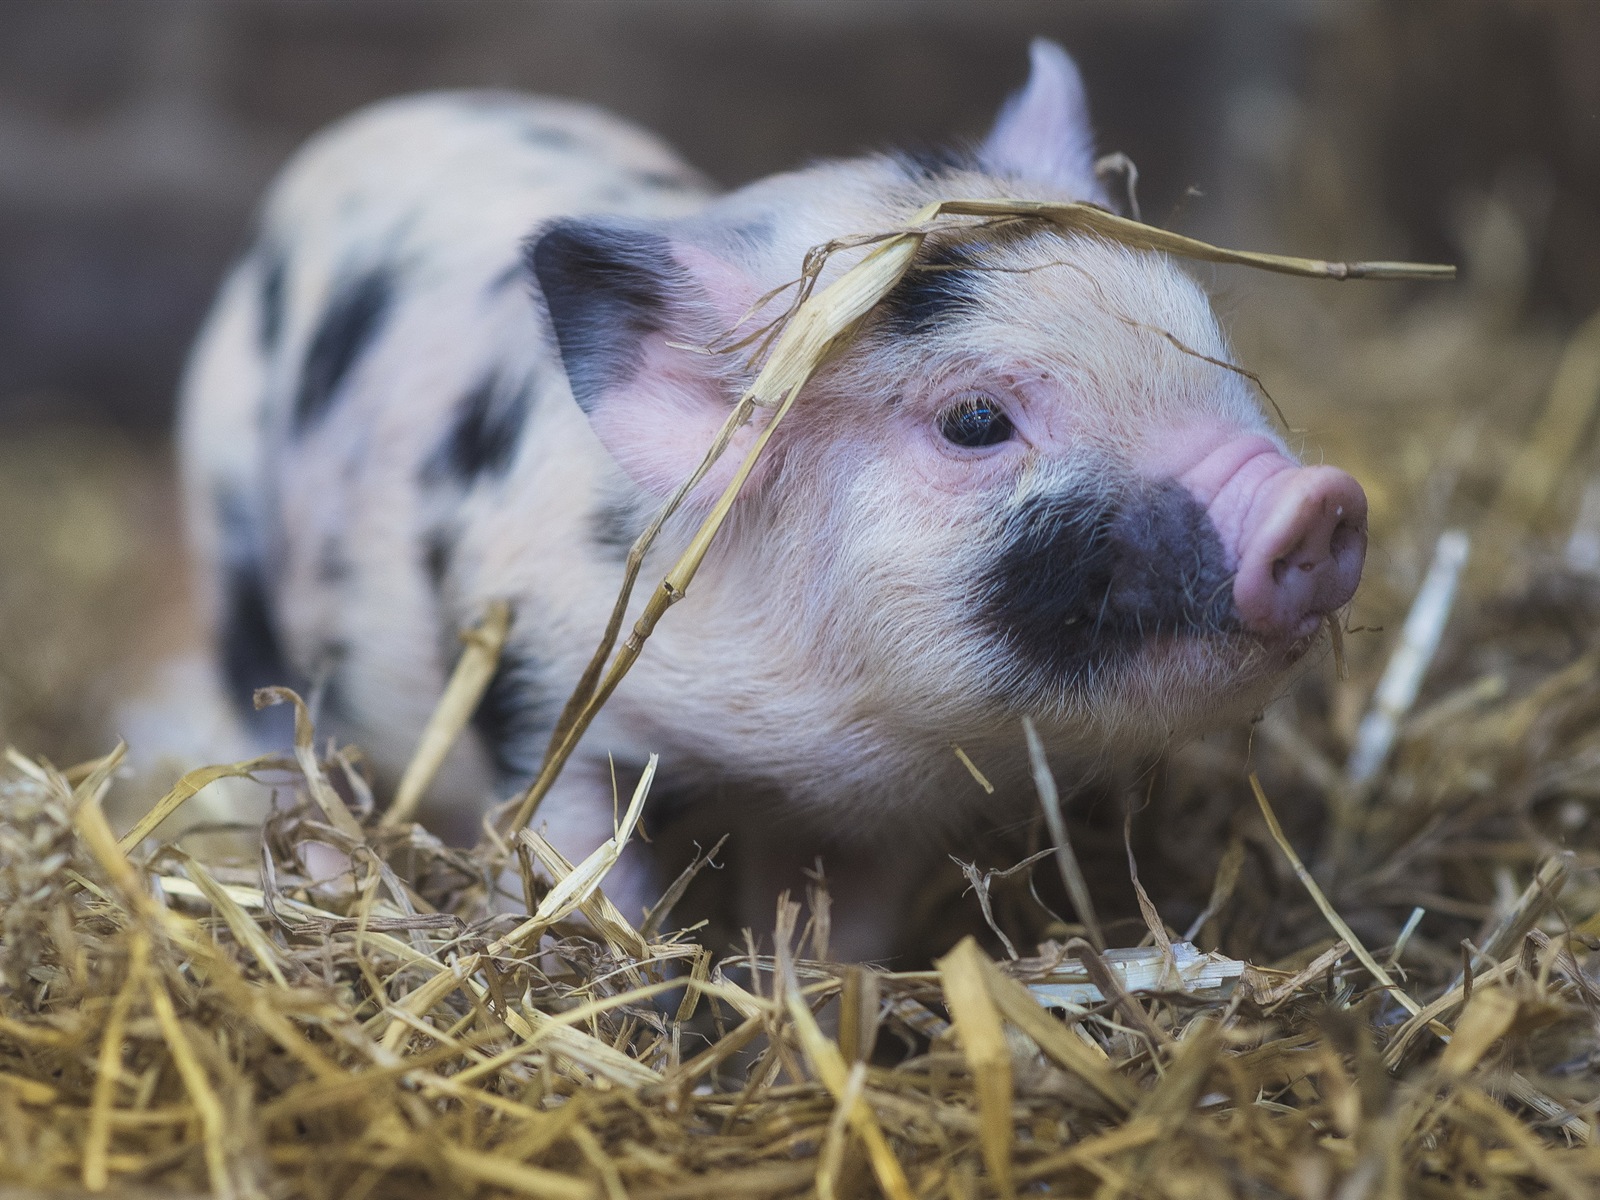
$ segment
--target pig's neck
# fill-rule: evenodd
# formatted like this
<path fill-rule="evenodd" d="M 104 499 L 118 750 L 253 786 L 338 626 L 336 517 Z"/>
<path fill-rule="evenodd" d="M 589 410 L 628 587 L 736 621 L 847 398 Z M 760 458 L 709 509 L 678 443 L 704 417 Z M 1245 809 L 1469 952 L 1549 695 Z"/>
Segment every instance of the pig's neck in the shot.
<path fill-rule="evenodd" d="M 719 585 L 717 564 L 708 564 L 707 573 L 690 586 L 688 597 L 667 612 L 595 730 L 588 753 L 620 750 L 629 757 L 659 752 L 666 776 L 685 775 L 705 783 L 746 784 L 826 823 L 847 814 L 852 827 L 903 822 L 910 813 L 929 823 L 925 832 L 945 829 L 979 811 L 1008 806 L 1007 795 L 1025 795 L 1026 759 L 1020 756 L 1020 731 L 951 724 L 881 704 L 868 664 L 851 662 L 838 646 L 819 647 L 802 635 L 785 613 L 753 601 L 747 589 Z M 984 760 L 1000 795 L 989 801 L 951 746 Z M 764 594 L 783 596 L 782 583 L 769 577 Z M 641 591 L 660 576 L 644 574 Z"/>

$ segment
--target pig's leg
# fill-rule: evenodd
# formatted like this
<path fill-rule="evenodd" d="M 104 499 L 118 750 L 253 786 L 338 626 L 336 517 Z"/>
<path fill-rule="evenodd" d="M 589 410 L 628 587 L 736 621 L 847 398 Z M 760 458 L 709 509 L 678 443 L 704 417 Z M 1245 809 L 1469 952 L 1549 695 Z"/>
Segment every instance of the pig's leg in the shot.
<path fill-rule="evenodd" d="M 925 876 L 929 857 L 920 847 L 875 843 L 858 846 L 825 845 L 804 837 L 784 837 L 770 827 L 742 829 L 741 847 L 730 846 L 730 858 L 742 866 L 739 882 L 741 920 L 770 945 L 778 897 L 785 892 L 803 903 L 819 864 L 830 901 L 829 959 L 844 962 L 890 962 L 902 942 L 910 898 L 918 880 Z"/>
<path fill-rule="evenodd" d="M 131 701 L 119 707 L 116 716 L 118 733 L 128 745 L 128 763 L 133 769 L 134 785 L 122 799 L 118 816 L 142 815 L 183 773 L 199 767 L 248 759 L 264 752 L 258 740 L 245 729 L 204 646 L 174 657 L 158 665 Z M 195 824 L 219 822 L 259 823 L 267 814 L 270 790 L 248 779 L 218 779 L 193 796 L 161 830 L 160 836 L 166 839 Z"/>
<path fill-rule="evenodd" d="M 870 849 L 824 857 L 824 869 L 832 905 L 830 958 L 845 962 L 879 961 L 891 966 L 912 966 L 893 960 L 904 942 L 914 888 L 926 875 L 929 860 L 919 847 L 895 847 L 882 843 Z"/>
<path fill-rule="evenodd" d="M 117 713 L 119 731 L 128 743 L 138 802 L 154 801 L 184 770 L 250 758 L 282 743 L 263 737 L 266 730 L 287 731 L 287 714 L 259 723 L 245 718 L 240 707 L 257 683 L 288 683 L 288 678 L 258 678 L 253 671 L 261 656 L 265 602 L 257 508 L 261 487 L 260 411 L 266 386 L 260 331 L 267 318 L 262 309 L 271 267 L 256 255 L 236 267 L 209 318 L 185 372 L 179 434 L 192 604 L 179 606 L 168 620 L 185 627 L 171 656 L 150 674 L 134 700 Z M 170 837 L 186 826 L 211 821 L 257 822 L 265 815 L 269 792 L 248 780 L 218 780 L 191 798 L 161 833 Z"/>

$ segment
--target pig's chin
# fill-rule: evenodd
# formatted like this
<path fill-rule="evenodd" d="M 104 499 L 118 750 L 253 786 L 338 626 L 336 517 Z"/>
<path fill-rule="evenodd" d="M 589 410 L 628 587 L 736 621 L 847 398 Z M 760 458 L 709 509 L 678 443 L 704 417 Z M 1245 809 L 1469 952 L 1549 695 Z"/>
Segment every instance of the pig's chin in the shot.
<path fill-rule="evenodd" d="M 1243 634 L 1216 638 L 1165 638 L 1148 647 L 1128 674 L 1127 683 L 1133 710 L 1160 713 L 1167 737 L 1205 733 L 1257 712 L 1281 690 L 1287 677 L 1317 641 L 1316 635 L 1291 641 L 1267 643 Z"/>
<path fill-rule="evenodd" d="M 1045 720 L 1056 727 L 1064 741 L 1083 741 L 1085 749 L 1140 751 L 1161 749 L 1172 742 L 1210 732 L 1247 718 L 1271 701 L 1320 636 L 1270 643 L 1242 633 L 1206 637 L 1160 636 L 1149 639 L 1136 654 L 1041 691 L 1055 693 L 1042 707 Z"/>

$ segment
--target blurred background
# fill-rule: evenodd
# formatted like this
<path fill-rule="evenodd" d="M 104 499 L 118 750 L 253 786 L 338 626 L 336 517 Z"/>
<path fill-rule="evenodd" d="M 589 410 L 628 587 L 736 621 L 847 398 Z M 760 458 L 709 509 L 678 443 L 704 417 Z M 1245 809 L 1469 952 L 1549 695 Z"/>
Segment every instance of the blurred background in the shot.
<path fill-rule="evenodd" d="M 433 87 L 504 86 L 577 96 L 653 128 L 727 186 L 815 156 L 981 135 L 1004 96 L 1024 79 L 1028 38 L 1048 34 L 1079 58 L 1105 151 L 1124 150 L 1137 164 L 1145 219 L 1227 244 L 1330 258 L 1410 258 L 1461 263 L 1457 285 L 1313 283 L 1225 270 L 1203 272 L 1236 336 L 1241 363 L 1260 374 L 1308 453 L 1352 468 L 1373 495 L 1373 565 L 1351 617 L 1350 681 L 1317 693 L 1331 755 L 1350 734 L 1392 636 L 1443 527 L 1506 509 L 1505 474 L 1532 428 L 1575 329 L 1600 305 L 1600 3 L 1572 0 L 621 0 L 0 0 L 0 739 L 65 762 L 104 750 L 149 664 L 191 640 L 167 440 L 181 359 L 227 262 L 245 246 L 257 195 L 297 144 L 320 125 L 378 97 Z M 1594 474 L 1586 405 L 1557 436 L 1556 481 L 1525 504 L 1507 551 L 1563 553 L 1582 542 L 1583 482 Z M 1487 597 L 1513 576 L 1499 568 L 1481 587 Z"/>
<path fill-rule="evenodd" d="M 426 88 L 494 85 L 546 91 L 598 103 L 658 131 L 713 177 L 730 186 L 814 156 L 981 134 L 1003 96 L 1021 80 L 1030 35 L 1053 35 L 1080 58 L 1104 146 L 1135 158 L 1147 215 L 1196 231 L 1322 254 L 1458 256 L 1483 203 L 1508 204 L 1530 240 L 1526 299 L 1542 316 L 1576 318 L 1600 302 L 1600 7 L 1583 0 L 1052 0 L 973 3 L 932 0 L 24 0 L 0 3 L 0 417 L 12 423 L 82 418 L 147 432 L 166 427 L 178 362 L 224 265 L 243 244 L 253 202 L 283 159 L 316 128 L 377 97 Z"/>

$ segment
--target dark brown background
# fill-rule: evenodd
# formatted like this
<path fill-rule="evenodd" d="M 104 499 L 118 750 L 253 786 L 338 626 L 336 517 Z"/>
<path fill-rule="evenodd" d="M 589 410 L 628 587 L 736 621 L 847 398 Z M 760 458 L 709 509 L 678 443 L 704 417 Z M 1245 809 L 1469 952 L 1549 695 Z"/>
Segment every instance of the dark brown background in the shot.
<path fill-rule="evenodd" d="M 430 87 L 504 85 L 585 98 L 657 129 L 715 178 L 731 185 L 813 156 L 980 133 L 1004 94 L 1021 80 L 1030 35 L 1055 36 L 1080 58 L 1105 148 L 1127 150 L 1142 167 L 1147 213 L 1192 229 L 1264 245 L 1310 236 L 1329 255 L 1366 221 L 1362 251 L 1437 257 L 1454 255 L 1460 205 L 1499 186 L 1534 211 L 1542 234 L 1533 305 L 1572 317 L 1600 304 L 1600 4 L 1530 0 L 987 0 L 29 0 L 0 0 L 0 422 L 102 416 L 132 428 L 164 428 L 180 358 L 223 265 L 243 243 L 253 199 L 293 146 L 320 125 L 378 96 Z"/>

